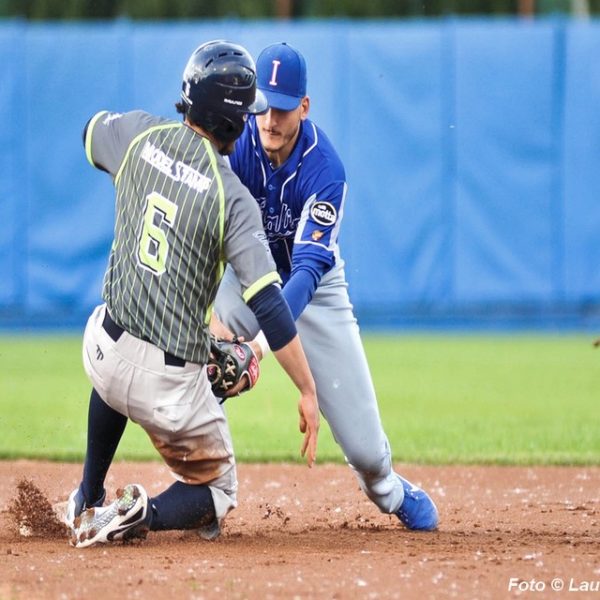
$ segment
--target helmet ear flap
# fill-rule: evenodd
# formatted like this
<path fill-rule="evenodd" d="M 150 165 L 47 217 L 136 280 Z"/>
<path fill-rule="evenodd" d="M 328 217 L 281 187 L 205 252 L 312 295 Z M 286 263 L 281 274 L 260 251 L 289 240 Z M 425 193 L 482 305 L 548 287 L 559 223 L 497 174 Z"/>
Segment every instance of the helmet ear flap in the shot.
<path fill-rule="evenodd" d="M 256 89 L 256 66 L 250 54 L 241 46 L 222 40 L 204 43 L 193 52 L 184 70 L 181 97 L 185 112 L 190 119 L 211 133 L 221 142 L 232 142 L 242 134 L 246 114 L 265 112 L 268 106 L 263 94 Z"/>
<path fill-rule="evenodd" d="M 208 132 L 212 134 L 220 141 L 227 143 L 235 141 L 241 134 L 244 128 L 245 120 L 242 115 L 229 115 L 219 114 L 214 111 L 209 109 L 203 110 L 199 106 L 200 110 L 188 110 L 187 114 L 193 122 L 197 124 Z"/>
<path fill-rule="evenodd" d="M 227 143 L 235 141 L 242 134 L 245 122 L 244 118 L 236 116 L 234 117 L 221 116 L 219 124 L 215 130 L 215 136 L 222 141 Z"/>

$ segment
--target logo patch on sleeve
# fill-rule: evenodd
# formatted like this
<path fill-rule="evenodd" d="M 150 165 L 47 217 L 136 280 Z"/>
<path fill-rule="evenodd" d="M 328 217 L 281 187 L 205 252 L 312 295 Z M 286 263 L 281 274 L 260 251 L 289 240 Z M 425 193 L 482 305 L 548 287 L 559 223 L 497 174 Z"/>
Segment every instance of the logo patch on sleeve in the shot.
<path fill-rule="evenodd" d="M 311 209 L 311 215 L 314 221 L 324 226 L 329 226 L 334 224 L 337 217 L 337 213 L 335 207 L 331 203 L 324 201 L 319 201 L 314 203 Z"/>

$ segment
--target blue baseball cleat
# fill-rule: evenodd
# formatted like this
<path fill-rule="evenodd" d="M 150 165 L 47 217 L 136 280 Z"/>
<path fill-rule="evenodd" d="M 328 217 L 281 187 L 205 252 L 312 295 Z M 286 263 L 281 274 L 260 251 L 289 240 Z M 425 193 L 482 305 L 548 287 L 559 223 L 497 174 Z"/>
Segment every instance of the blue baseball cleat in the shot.
<path fill-rule="evenodd" d="M 404 499 L 400 507 L 395 513 L 403 524 L 409 529 L 429 531 L 437 528 L 439 519 L 437 509 L 434 503 L 427 493 L 417 486 L 411 483 L 402 477 L 398 476 L 402 483 L 404 490 Z"/>

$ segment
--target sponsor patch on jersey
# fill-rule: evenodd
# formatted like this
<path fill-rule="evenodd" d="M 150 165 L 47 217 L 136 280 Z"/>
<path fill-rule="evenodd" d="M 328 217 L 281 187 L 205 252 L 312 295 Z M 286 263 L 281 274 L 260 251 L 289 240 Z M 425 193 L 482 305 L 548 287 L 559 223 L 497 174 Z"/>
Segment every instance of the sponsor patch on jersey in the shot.
<path fill-rule="evenodd" d="M 323 232 L 319 230 L 316 230 L 312 232 L 311 237 L 314 241 L 318 241 L 322 238 L 324 234 Z"/>
<path fill-rule="evenodd" d="M 329 202 L 323 201 L 319 201 L 314 203 L 311 209 L 311 215 L 314 221 L 325 226 L 330 226 L 334 224 L 337 217 L 337 213 L 335 207 Z"/>

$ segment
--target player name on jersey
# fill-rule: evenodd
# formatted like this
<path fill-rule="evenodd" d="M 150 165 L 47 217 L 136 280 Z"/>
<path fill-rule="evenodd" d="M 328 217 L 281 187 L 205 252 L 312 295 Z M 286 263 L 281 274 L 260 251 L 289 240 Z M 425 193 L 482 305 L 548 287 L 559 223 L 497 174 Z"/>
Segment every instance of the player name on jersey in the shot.
<path fill-rule="evenodd" d="M 142 159 L 150 164 L 161 172 L 175 181 L 180 182 L 199 192 L 204 192 L 210 187 L 212 180 L 181 161 L 176 162 L 147 140 L 141 154 Z"/>

